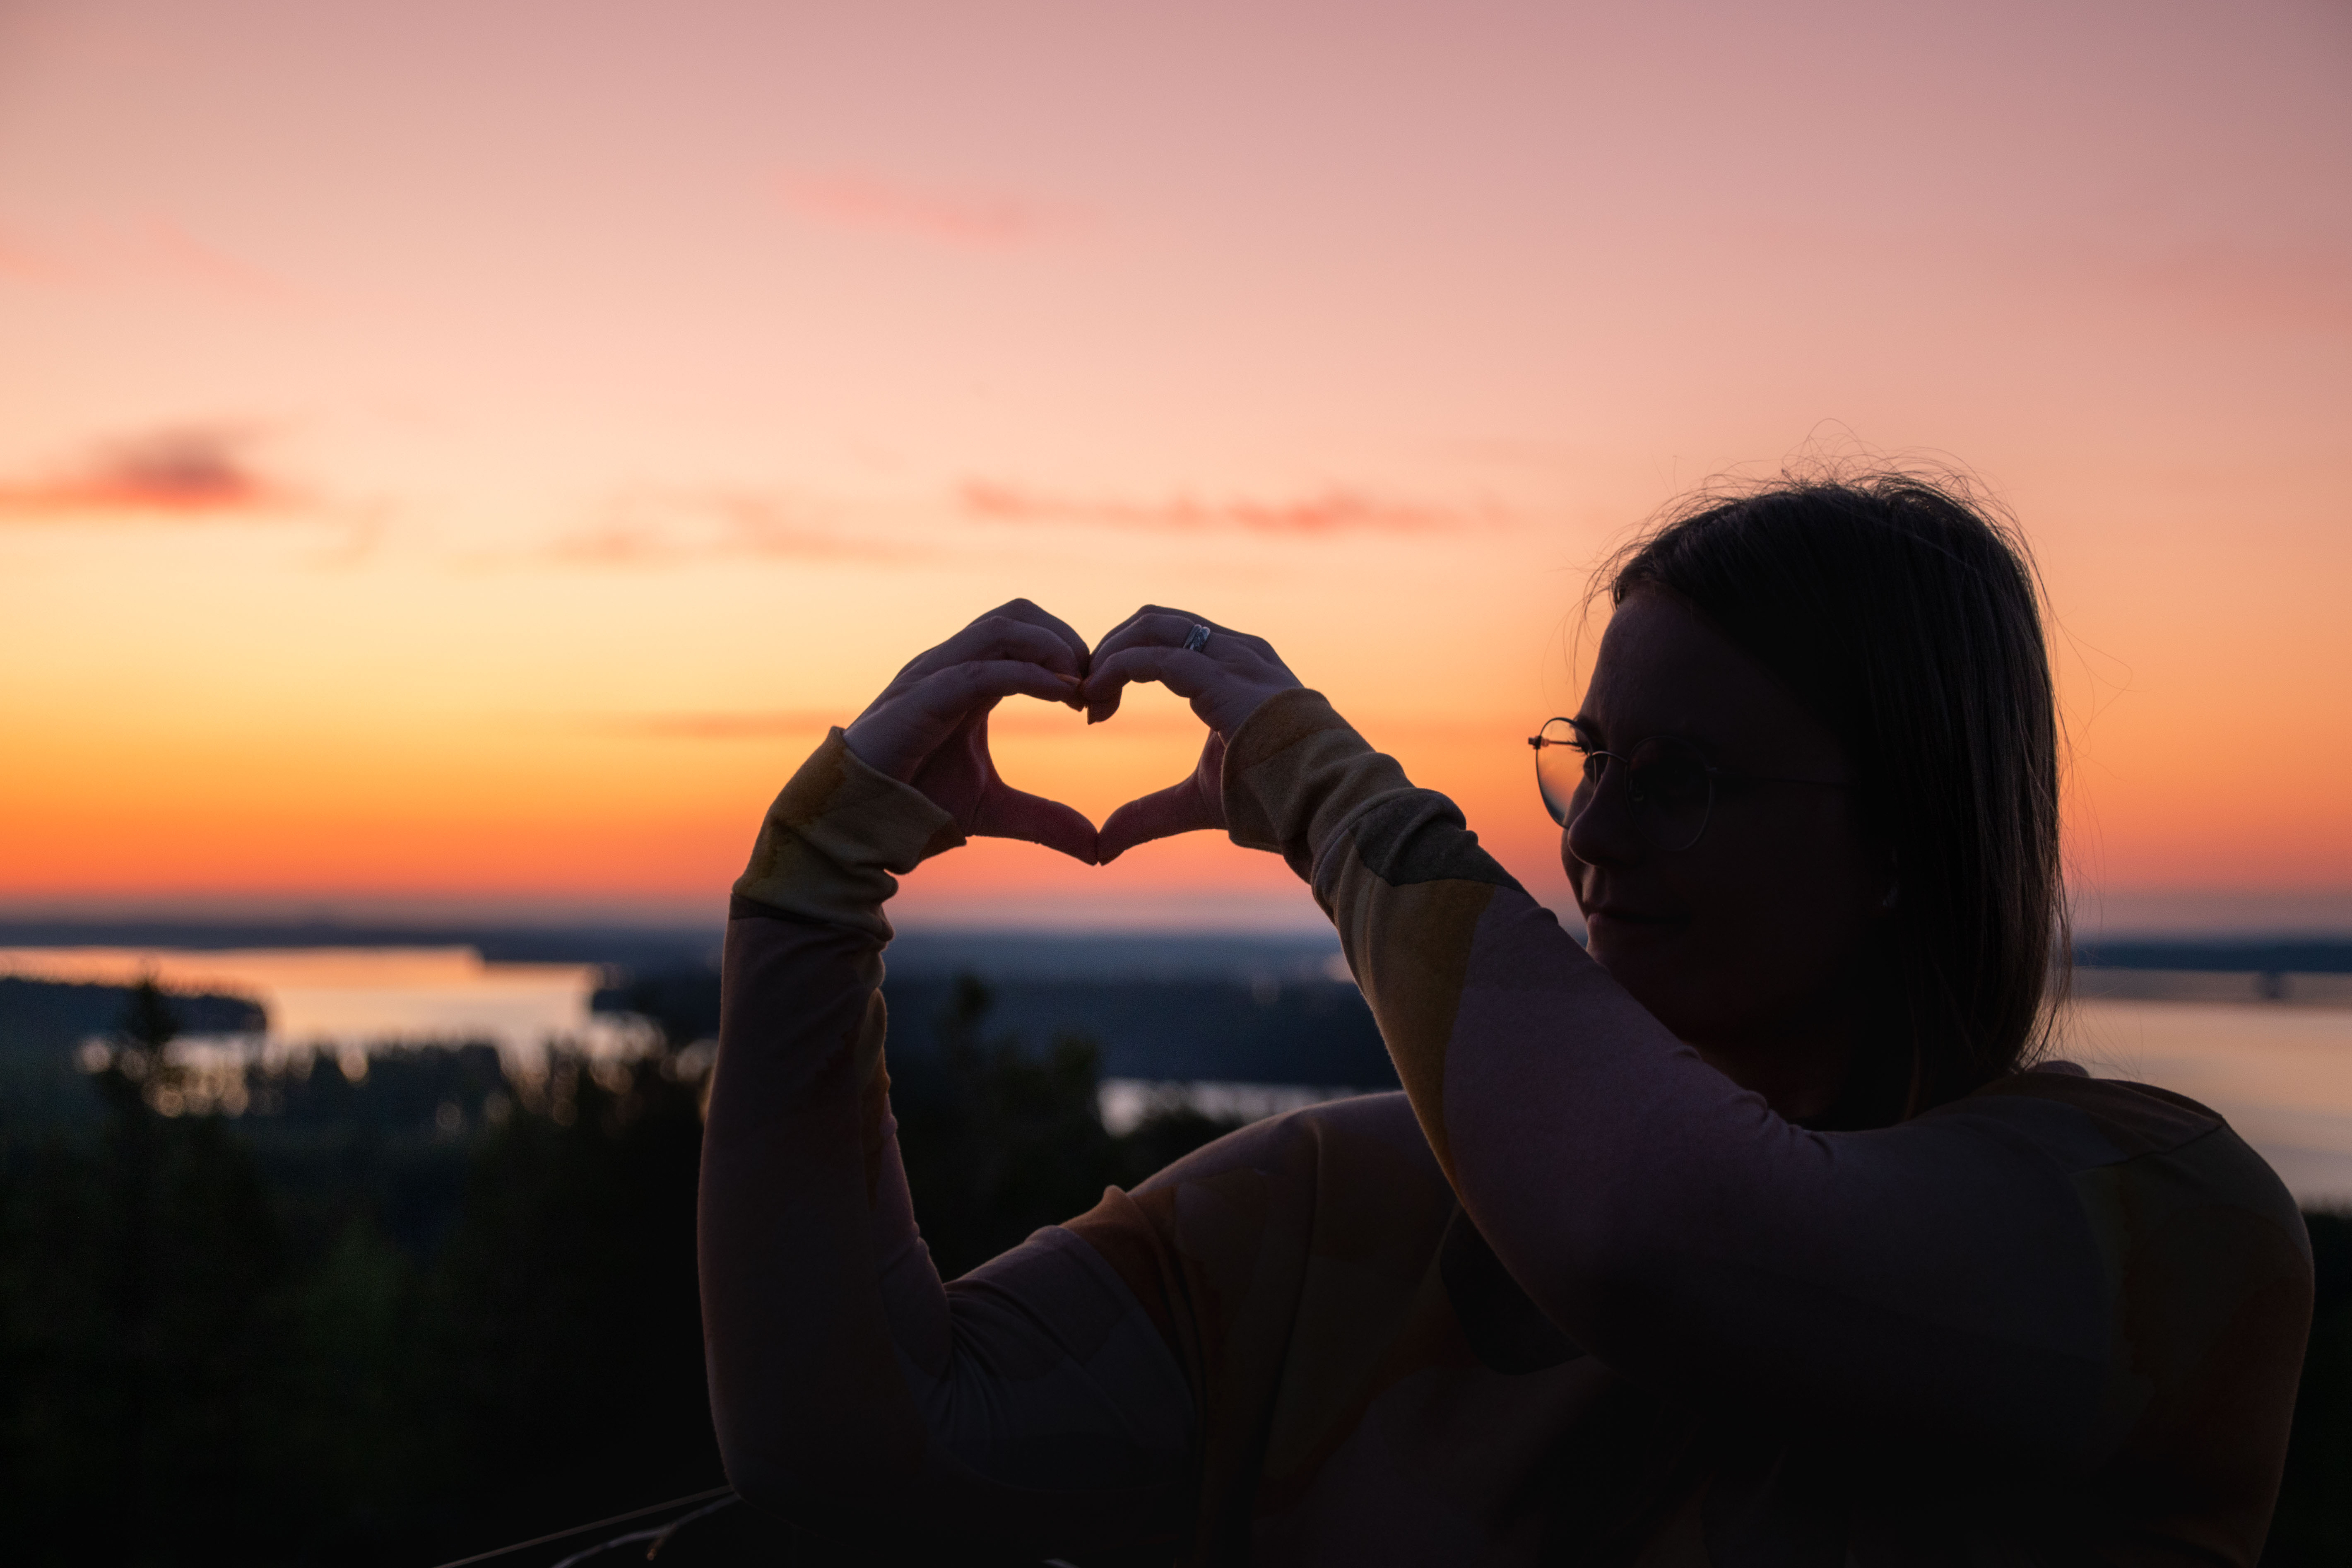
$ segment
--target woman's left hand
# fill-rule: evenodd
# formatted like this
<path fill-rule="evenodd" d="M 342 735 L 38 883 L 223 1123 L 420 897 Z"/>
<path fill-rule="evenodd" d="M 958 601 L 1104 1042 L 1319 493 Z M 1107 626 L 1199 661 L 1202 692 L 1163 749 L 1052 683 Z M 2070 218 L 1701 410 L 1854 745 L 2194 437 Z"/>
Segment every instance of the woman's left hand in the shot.
<path fill-rule="evenodd" d="M 1026 599 L 1015 599 L 976 620 L 953 637 L 914 659 L 845 731 L 845 744 L 867 765 L 918 790 L 951 816 L 963 834 L 1034 841 L 1090 864 L 1096 859 L 1096 831 L 1087 818 L 1066 805 L 1011 787 L 998 775 L 990 749 L 986 721 L 1002 698 L 1017 694 L 1076 705 L 1079 679 L 1087 668 L 1088 649 L 1075 629 Z"/>
<path fill-rule="evenodd" d="M 1264 639 L 1221 627 L 1181 610 L 1147 605 L 1103 638 L 1093 651 L 1089 674 L 1078 690 L 1090 723 L 1100 722 L 1118 710 L 1123 687 L 1135 680 L 1157 681 L 1190 700 L 1194 712 L 1212 730 L 1193 773 L 1181 782 L 1122 805 L 1108 820 L 1097 837 L 1097 857 L 1102 864 L 1140 843 L 1192 831 L 1226 827 L 1222 803 L 1222 766 L 1226 742 L 1266 698 L 1302 685 Z M 1186 647 L 1196 627 L 1207 627 L 1207 638 L 1196 647 Z"/>

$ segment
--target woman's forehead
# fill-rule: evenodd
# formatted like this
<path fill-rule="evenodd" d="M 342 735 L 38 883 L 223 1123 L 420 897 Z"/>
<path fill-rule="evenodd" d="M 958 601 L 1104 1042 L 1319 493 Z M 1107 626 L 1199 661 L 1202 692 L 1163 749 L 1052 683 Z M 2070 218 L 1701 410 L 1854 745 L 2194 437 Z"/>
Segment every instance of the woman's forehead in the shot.
<path fill-rule="evenodd" d="M 1841 751 L 1833 738 L 1780 679 L 1674 595 L 1638 588 L 1618 605 L 1602 638 L 1580 719 L 1601 729 L 1610 744 L 1625 744 L 1654 734 L 1679 735 L 1727 752 L 1813 754 Z"/>

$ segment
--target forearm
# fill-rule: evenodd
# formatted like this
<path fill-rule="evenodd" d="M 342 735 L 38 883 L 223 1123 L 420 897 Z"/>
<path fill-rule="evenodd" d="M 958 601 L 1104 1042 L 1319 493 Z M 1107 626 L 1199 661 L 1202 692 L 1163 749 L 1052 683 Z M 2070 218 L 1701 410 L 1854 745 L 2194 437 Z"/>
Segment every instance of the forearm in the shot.
<path fill-rule="evenodd" d="M 748 1495 L 782 1500 L 836 1494 L 847 1503 L 887 1493 L 920 1458 L 924 1437 L 898 1373 L 884 1309 L 871 1209 L 866 1122 L 879 1063 L 879 947 L 857 932 L 754 914 L 730 921 L 725 957 L 720 1047 L 705 1137 L 699 1220 L 700 1276 L 714 1418 L 731 1479 Z"/>
<path fill-rule="evenodd" d="M 889 934 L 880 904 L 943 826 L 944 813 L 860 766 L 836 736 L 809 760 L 772 807 L 737 894 L 726 942 L 719 1045 L 705 1137 L 699 1222 L 700 1271 L 714 1416 L 731 1477 L 751 1495 L 830 1494 L 847 1503 L 888 1493 L 920 1462 L 924 1434 L 899 1373 L 882 1292 L 883 1254 L 915 1240 L 910 1217 L 897 1238 L 877 1225 L 887 1109 L 881 948 Z M 935 1276 L 897 1315 L 947 1314 Z"/>
<path fill-rule="evenodd" d="M 698 1245 L 714 1417 L 731 1479 L 753 1500 L 807 1519 L 875 1520 L 944 1538 L 1074 1543 L 1145 1534 L 1163 1526 L 1189 1440 L 1189 1402 L 1156 1340 L 1139 1346 L 1117 1279 L 1073 1237 L 1047 1237 L 992 1263 L 953 1291 L 942 1286 L 917 1232 L 889 1111 L 880 949 L 889 931 L 880 904 L 902 872 L 954 835 L 919 795 L 863 768 L 835 737 L 780 796 L 738 892 L 727 941 L 719 1049 L 705 1142 Z"/>
<path fill-rule="evenodd" d="M 1379 1024 L 1431 1146 L 1457 1186 L 1457 1123 L 1475 1136 L 1487 1107 L 1448 1100 L 1448 1067 L 1457 1067 L 1456 1029 L 1477 970 L 1482 990 L 1499 985 L 1521 995 L 1519 1027 L 1569 1027 L 1592 1047 L 1575 1059 L 1545 1060 L 1546 1078 L 1566 1085 L 1619 1063 L 1642 1076 L 1694 1056 L 1626 995 L 1480 846 L 1450 800 L 1413 786 L 1395 761 L 1372 750 L 1316 692 L 1299 690 L 1267 701 L 1236 735 L 1225 761 L 1225 808 L 1235 842 L 1283 854 L 1334 922 L 1351 970 Z M 1626 1089 L 1596 1082 L 1578 1089 Z"/>

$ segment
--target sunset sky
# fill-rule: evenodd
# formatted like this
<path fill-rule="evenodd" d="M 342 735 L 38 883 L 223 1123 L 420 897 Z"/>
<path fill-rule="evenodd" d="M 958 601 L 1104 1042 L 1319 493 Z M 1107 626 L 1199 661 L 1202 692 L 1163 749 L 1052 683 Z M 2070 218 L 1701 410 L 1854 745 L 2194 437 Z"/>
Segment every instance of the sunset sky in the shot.
<path fill-rule="evenodd" d="M 502 4 L 0 0 L 0 909 L 470 909 L 715 918 L 769 797 L 830 723 L 847 721 L 903 661 L 1000 600 L 1025 594 L 1095 637 L 1149 599 L 1258 633 L 1420 782 L 1453 793 L 1501 858 L 1558 908 L 1567 895 L 1521 737 L 1575 700 L 1571 633 L 1590 564 L 1664 502 L 1707 477 L 1854 452 L 1965 463 L 2024 525 L 2049 582 L 2073 752 L 2071 856 L 2095 921 L 2352 925 L 2352 38 L 2341 3 L 1843 5 L 1347 4 Z M 909 880 L 906 920 L 1011 924 L 1301 924 L 1314 910 L 1276 861 L 1195 838 L 1090 870 L 1001 843 L 950 855 Z M 1031 703 L 1003 714 L 1003 771 L 1100 818 L 1187 767 L 1200 731 L 1181 703 L 1147 692 L 1102 730 Z"/>

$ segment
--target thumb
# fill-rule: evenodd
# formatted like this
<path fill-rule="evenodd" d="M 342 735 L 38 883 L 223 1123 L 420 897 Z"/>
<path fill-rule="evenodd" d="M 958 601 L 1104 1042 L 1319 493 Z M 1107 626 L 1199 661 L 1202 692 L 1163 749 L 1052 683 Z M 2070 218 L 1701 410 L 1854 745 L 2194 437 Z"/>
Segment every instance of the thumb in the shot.
<path fill-rule="evenodd" d="M 1108 864 L 1136 845 L 1193 831 L 1224 828 L 1222 803 L 1204 795 L 1197 773 L 1176 784 L 1129 802 L 1116 809 L 1105 825 L 1097 840 L 1097 863 Z"/>
<path fill-rule="evenodd" d="M 1097 830 L 1089 819 L 1066 805 L 999 784 L 989 790 L 972 814 L 968 832 L 973 836 L 1008 838 L 1041 844 L 1090 865 L 1098 862 Z"/>

